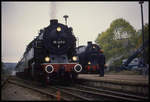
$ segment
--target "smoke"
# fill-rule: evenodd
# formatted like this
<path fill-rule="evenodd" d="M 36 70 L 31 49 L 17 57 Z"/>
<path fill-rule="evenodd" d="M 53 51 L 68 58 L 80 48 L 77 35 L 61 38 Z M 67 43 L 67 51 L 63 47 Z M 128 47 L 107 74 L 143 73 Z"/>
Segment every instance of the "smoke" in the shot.
<path fill-rule="evenodd" d="M 51 2 L 50 5 L 50 19 L 56 19 L 56 14 L 57 10 L 56 7 L 56 3 L 55 2 Z"/>
<path fill-rule="evenodd" d="M 16 71 L 12 71 L 11 75 L 14 76 L 16 76 Z"/>
<path fill-rule="evenodd" d="M 109 67 L 105 70 L 109 71 L 110 69 L 110 67 L 114 61 L 121 59 L 123 56 L 123 55 L 119 56 L 116 56 L 109 59 L 106 63 L 106 65 Z"/>

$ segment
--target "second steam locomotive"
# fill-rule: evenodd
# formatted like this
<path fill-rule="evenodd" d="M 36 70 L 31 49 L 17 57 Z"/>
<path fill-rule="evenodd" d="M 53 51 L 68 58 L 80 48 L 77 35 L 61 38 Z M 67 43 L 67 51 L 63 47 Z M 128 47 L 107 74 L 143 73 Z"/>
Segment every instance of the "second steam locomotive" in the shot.
<path fill-rule="evenodd" d="M 39 34 L 34 40 L 29 43 L 24 53 L 23 57 L 19 62 L 17 65 L 18 73 L 17 71 L 17 76 L 21 76 L 35 79 L 39 81 L 42 81 L 46 83 L 50 83 L 52 79 L 53 80 L 57 79 L 68 80 L 73 80 L 77 78 L 78 72 L 79 74 L 82 70 L 82 66 L 78 63 L 78 59 L 79 61 L 76 51 L 76 38 L 73 33 L 72 28 L 60 23 L 59 24 L 57 19 L 54 19 L 50 20 L 50 25 L 47 27 L 41 30 L 40 30 Z"/>
<path fill-rule="evenodd" d="M 105 64 L 105 57 L 101 48 L 96 44 L 92 44 L 92 43 L 90 40 L 87 45 L 88 46 L 79 46 L 77 49 L 77 53 L 79 57 L 79 63 L 81 64 L 83 68 L 82 73 L 92 73 L 90 74 L 95 73 L 99 73 L 102 78 L 104 75 L 104 68 L 106 67 Z"/>

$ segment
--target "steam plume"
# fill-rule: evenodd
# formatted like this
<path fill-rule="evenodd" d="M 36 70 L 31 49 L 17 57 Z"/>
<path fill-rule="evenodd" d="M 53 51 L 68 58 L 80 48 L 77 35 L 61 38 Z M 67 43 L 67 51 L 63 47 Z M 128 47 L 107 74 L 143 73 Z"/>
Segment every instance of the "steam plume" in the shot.
<path fill-rule="evenodd" d="M 56 7 L 56 3 L 55 2 L 51 2 L 50 5 L 50 19 L 56 19 L 56 10 L 57 12 Z"/>

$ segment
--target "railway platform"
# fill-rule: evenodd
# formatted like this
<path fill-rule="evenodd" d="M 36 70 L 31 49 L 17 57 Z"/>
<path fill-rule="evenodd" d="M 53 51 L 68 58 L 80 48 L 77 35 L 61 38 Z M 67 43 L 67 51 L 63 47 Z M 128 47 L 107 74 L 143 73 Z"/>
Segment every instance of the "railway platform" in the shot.
<path fill-rule="evenodd" d="M 104 75 L 104 77 L 99 77 L 99 74 L 79 74 L 78 79 L 84 84 L 91 86 L 98 87 L 102 87 L 107 89 L 116 90 L 123 92 L 131 93 L 146 96 L 144 95 L 148 96 L 149 94 L 149 81 L 148 77 L 147 77 L 140 75 Z"/>
<path fill-rule="evenodd" d="M 78 78 L 79 76 L 79 79 L 91 80 L 100 81 L 110 82 L 119 83 L 136 84 L 144 84 L 142 85 L 146 84 L 145 85 L 149 83 L 149 81 L 148 77 L 147 77 L 140 75 L 106 75 L 103 77 L 99 77 L 99 74 L 79 74 Z"/>

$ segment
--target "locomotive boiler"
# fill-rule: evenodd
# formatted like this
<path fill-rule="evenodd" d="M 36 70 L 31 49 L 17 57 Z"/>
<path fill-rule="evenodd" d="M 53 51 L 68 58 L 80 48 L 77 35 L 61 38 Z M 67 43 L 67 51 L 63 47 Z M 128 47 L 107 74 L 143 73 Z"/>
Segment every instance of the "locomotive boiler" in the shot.
<path fill-rule="evenodd" d="M 67 81 L 76 79 L 79 72 L 80 73 L 82 70 L 82 66 L 78 63 L 78 59 L 79 59 L 76 52 L 76 38 L 74 34 L 73 33 L 73 29 L 70 27 L 69 27 L 66 25 L 60 23 L 59 24 L 57 19 L 52 19 L 51 21 L 50 19 L 50 24 L 49 26 L 45 28 L 40 30 L 39 34 L 34 40 L 29 43 L 24 53 L 23 57 L 18 63 L 16 68 L 18 69 L 17 76 L 22 76 L 27 78 L 31 78 L 42 82 L 43 83 L 49 83 L 53 80 L 67 80 Z"/>
<path fill-rule="evenodd" d="M 95 73 L 100 73 L 100 76 L 104 76 L 105 59 L 105 57 L 100 47 L 96 44 L 92 44 L 92 43 L 90 40 L 87 44 L 87 46 L 79 46 L 77 49 L 77 53 L 79 57 L 79 62 L 82 66 L 83 68 L 82 73 L 92 73 L 90 74 Z"/>

